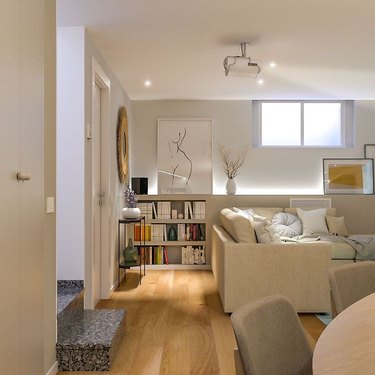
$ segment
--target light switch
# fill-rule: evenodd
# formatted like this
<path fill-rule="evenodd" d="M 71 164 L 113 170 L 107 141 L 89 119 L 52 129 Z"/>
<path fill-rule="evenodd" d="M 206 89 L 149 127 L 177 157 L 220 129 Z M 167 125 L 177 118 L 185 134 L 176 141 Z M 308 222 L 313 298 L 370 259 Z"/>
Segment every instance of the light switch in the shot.
<path fill-rule="evenodd" d="M 47 197 L 46 208 L 46 213 L 48 214 L 50 213 L 54 213 L 55 212 L 54 201 L 54 197 Z"/>

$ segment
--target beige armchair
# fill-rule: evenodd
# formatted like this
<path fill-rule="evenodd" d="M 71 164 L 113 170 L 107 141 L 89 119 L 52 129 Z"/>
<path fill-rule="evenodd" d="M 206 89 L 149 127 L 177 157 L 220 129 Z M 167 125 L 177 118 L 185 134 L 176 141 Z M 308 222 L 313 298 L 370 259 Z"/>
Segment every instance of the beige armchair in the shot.
<path fill-rule="evenodd" d="M 312 357 L 313 351 L 306 337 L 298 316 L 291 303 L 286 297 L 275 294 L 249 303 L 241 307 L 232 314 L 231 318 L 238 346 L 239 356 L 242 363 L 243 373 L 247 375 L 312 375 Z M 235 351 L 236 372 L 240 375 L 241 368 Z"/>
<path fill-rule="evenodd" d="M 352 304 L 370 294 L 375 292 L 375 263 L 370 261 L 362 262 L 329 268 L 328 274 L 331 290 L 331 296 L 332 316 L 334 317 Z"/>

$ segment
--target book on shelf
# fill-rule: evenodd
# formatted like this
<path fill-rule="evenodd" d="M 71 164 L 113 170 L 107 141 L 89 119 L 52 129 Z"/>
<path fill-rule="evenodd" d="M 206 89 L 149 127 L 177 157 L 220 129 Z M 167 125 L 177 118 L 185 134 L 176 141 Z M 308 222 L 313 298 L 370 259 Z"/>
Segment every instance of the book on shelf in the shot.
<path fill-rule="evenodd" d="M 193 214 L 191 202 L 188 202 L 188 208 L 190 220 L 191 219 L 195 218 L 193 216 Z"/>
<path fill-rule="evenodd" d="M 167 264 L 168 266 L 169 262 L 167 248 L 165 247 L 163 248 L 164 264 Z"/>
<path fill-rule="evenodd" d="M 182 264 L 187 265 L 202 265 L 206 263 L 205 254 L 205 246 L 192 246 L 188 245 L 190 246 L 182 247 L 181 252 L 182 250 L 181 256 Z"/>
<path fill-rule="evenodd" d="M 184 203 L 184 219 L 188 219 L 189 218 L 188 203 L 186 200 Z"/>
<path fill-rule="evenodd" d="M 169 201 L 158 201 L 157 204 L 157 219 L 170 219 L 171 217 L 171 202 Z"/>
<path fill-rule="evenodd" d="M 150 241 L 152 236 L 151 235 L 152 229 L 151 224 L 142 225 L 139 223 L 135 223 L 134 228 L 134 241 L 139 241 L 141 240 Z M 142 228 L 142 234 L 141 231 L 141 226 Z"/>
<path fill-rule="evenodd" d="M 155 202 L 152 202 L 152 206 L 153 218 L 156 219 L 158 218 L 156 209 Z"/>
<path fill-rule="evenodd" d="M 184 227 L 184 240 L 182 241 L 204 241 L 205 239 L 205 231 L 204 224 L 188 223 L 190 224 L 182 224 Z"/>
<path fill-rule="evenodd" d="M 167 237 L 166 232 L 166 225 L 164 224 L 152 224 L 151 227 L 151 241 L 156 241 L 158 242 L 165 241 Z"/>
<path fill-rule="evenodd" d="M 205 202 L 203 201 L 194 201 L 193 204 L 193 218 L 196 219 L 205 219 Z"/>
<path fill-rule="evenodd" d="M 142 265 L 145 262 L 146 265 L 158 265 L 169 264 L 168 251 L 166 247 L 164 246 L 144 246 L 146 247 L 141 246 L 140 249 L 140 254 Z"/>
<path fill-rule="evenodd" d="M 153 217 L 152 207 L 152 203 L 150 202 L 141 202 L 137 205 L 141 212 L 141 216 L 145 216 L 146 219 L 152 219 Z"/>
<path fill-rule="evenodd" d="M 162 245 L 154 248 L 154 264 L 160 265 L 164 264 L 164 254 Z"/>

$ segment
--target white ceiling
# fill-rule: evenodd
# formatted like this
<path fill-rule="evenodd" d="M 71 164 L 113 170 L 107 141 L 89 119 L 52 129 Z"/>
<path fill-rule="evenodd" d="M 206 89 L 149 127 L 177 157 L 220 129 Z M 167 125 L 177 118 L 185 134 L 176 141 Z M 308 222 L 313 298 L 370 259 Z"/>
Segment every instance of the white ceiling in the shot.
<path fill-rule="evenodd" d="M 375 99 L 375 0 L 365 0 L 210 0 L 57 0 L 58 26 L 85 26 L 98 48 L 106 59 L 131 99 L 265 99 L 322 98 Z M 225 56 L 240 54 L 240 41 L 251 42 L 246 54 L 262 66 L 263 85 L 259 85 L 253 77 L 225 77 L 222 63 Z M 278 66 L 274 69 L 269 68 L 270 61 L 275 61 Z M 150 87 L 143 86 L 146 79 L 153 81 Z"/>

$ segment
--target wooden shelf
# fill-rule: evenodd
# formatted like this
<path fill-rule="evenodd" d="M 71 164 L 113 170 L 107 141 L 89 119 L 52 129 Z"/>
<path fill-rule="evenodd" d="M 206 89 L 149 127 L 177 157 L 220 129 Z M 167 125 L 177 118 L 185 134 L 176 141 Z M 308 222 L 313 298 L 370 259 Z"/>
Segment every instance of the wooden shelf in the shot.
<path fill-rule="evenodd" d="M 206 245 L 206 241 L 159 241 L 161 242 L 153 241 L 146 241 L 144 245 L 135 244 L 133 245 L 138 247 L 141 246 L 189 246 L 187 245 L 194 246 L 202 246 Z"/>
<path fill-rule="evenodd" d="M 146 219 L 146 224 L 190 224 L 188 223 L 195 224 L 206 224 L 206 220 L 204 219 Z"/>

